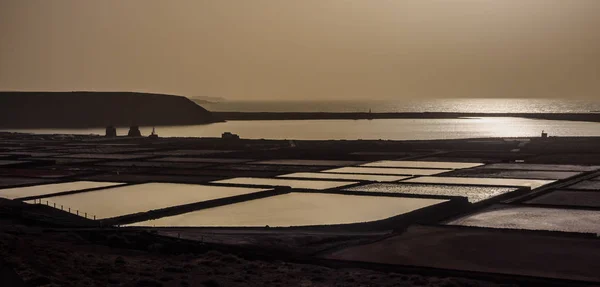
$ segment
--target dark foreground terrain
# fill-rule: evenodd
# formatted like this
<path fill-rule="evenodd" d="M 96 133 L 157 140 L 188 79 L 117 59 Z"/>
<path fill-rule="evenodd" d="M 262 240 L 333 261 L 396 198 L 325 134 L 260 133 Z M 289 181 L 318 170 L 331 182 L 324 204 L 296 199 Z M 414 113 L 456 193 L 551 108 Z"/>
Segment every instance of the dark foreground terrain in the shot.
<path fill-rule="evenodd" d="M 124 138 L 108 139 L 96 136 L 30 135 L 0 133 L 0 197 L 4 189 L 78 181 L 119 182 L 127 186 L 158 182 L 215 185 L 214 181 L 236 177 L 270 178 L 296 172 L 327 173 L 326 170 L 348 165 L 357 166 L 382 160 L 407 160 L 423 162 L 479 162 L 483 166 L 443 172 L 440 177 L 553 179 L 552 183 L 540 188 L 521 188 L 509 193 L 469 204 L 463 196 L 441 196 L 451 203 L 422 212 L 397 216 L 393 219 L 352 225 L 310 226 L 299 228 L 254 227 L 250 228 L 162 227 L 116 227 L 130 223 L 263 199 L 241 198 L 168 208 L 101 220 L 94 220 L 45 204 L 29 204 L 22 202 L 31 199 L 45 200 L 45 196 L 28 196 L 11 200 L 0 198 L 0 272 L 3 286 L 593 286 L 599 283 L 600 241 L 594 233 L 599 233 L 600 198 L 595 195 L 600 184 L 600 138 L 486 139 L 433 141 L 293 141 L 200 139 L 196 138 Z M 290 189 L 295 194 L 327 193 L 351 196 L 375 196 L 431 198 L 438 195 L 387 194 L 382 192 L 365 195 L 359 189 L 377 184 L 366 179 L 348 189 L 333 188 L 320 191 Z M 529 216 L 526 221 L 501 222 L 515 215 L 479 220 L 478 213 L 512 209 L 547 212 L 547 216 Z M 572 220 L 546 222 L 556 213 L 572 214 Z M 276 193 L 263 195 L 267 198 L 291 191 L 275 189 Z M 401 180 L 387 186 L 403 186 L 405 182 Z M 64 193 L 90 193 L 97 189 Z M 513 224 L 498 229 L 494 224 Z"/>
<path fill-rule="evenodd" d="M 425 276 L 412 273 L 375 271 L 358 267 L 336 267 L 282 256 L 253 254 L 251 250 L 230 250 L 226 247 L 162 237 L 145 232 L 108 230 L 57 229 L 17 224 L 3 220 L 0 226 L 0 255 L 3 259 L 3 273 L 14 272 L 14 280 L 9 284 L 8 275 L 3 277 L 3 286 L 511 286 L 472 279 L 442 276 Z"/>

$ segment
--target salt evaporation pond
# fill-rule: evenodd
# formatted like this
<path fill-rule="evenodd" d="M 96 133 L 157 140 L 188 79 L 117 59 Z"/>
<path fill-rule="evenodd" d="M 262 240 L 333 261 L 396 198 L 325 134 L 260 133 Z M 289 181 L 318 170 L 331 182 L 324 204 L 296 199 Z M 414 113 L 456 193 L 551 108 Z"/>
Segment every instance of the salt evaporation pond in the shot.
<path fill-rule="evenodd" d="M 592 171 L 600 169 L 600 166 L 593 166 L 571 165 L 561 165 L 545 164 L 541 164 L 511 163 L 497 163 L 495 164 L 490 164 L 483 167 L 490 169 L 523 170 L 528 170 L 551 171 L 577 171 L 581 172 Z"/>
<path fill-rule="evenodd" d="M 527 203 L 549 205 L 579 206 L 582 207 L 600 207 L 600 192 L 578 191 L 557 190 L 547 194 L 540 196 L 528 201 Z"/>
<path fill-rule="evenodd" d="M 467 197 L 470 203 L 474 203 L 517 190 L 519 188 L 499 187 L 471 186 L 443 185 L 415 184 L 396 183 L 398 184 L 384 183 L 374 183 L 376 184 L 371 184 L 344 189 L 347 191 L 372 192 L 409 194 L 420 195 L 458 196 Z"/>
<path fill-rule="evenodd" d="M 564 179 L 579 175 L 581 174 L 581 172 L 567 171 L 548 171 L 526 170 L 506 170 L 494 169 L 476 168 L 474 169 L 458 170 L 444 175 L 446 176 L 488 178 L 504 178 L 527 179 L 538 179 L 547 180 L 545 179 L 555 180 Z"/>
<path fill-rule="evenodd" d="M 322 172 L 337 173 L 365 174 L 395 175 L 433 175 L 451 171 L 452 170 L 430 169 L 414 169 L 406 168 L 402 169 L 398 168 L 387 168 L 365 167 L 345 167 L 341 168 L 326 170 Z"/>
<path fill-rule="evenodd" d="M 454 162 L 446 162 L 424 161 L 402 161 L 385 160 L 360 165 L 366 167 L 385 167 L 408 168 L 422 168 L 445 169 L 459 169 L 470 168 L 480 166 L 484 164 L 480 163 L 476 163 Z"/>
<path fill-rule="evenodd" d="M 360 196 L 333 194 L 305 193 L 290 193 L 256 200 L 252 200 L 163 218 L 136 223 L 128 226 L 153 226 L 160 227 L 177 226 L 238 227 L 262 227 L 266 226 L 275 227 L 305 226 L 318 225 L 346 224 L 381 220 L 448 201 L 446 200 L 392 197 Z"/>
<path fill-rule="evenodd" d="M 524 206 L 495 206 L 483 211 L 454 220 L 448 223 L 450 225 L 473 226 L 480 227 L 510 229 L 543 230 L 584 233 L 600 233 L 600 212 L 595 210 L 586 210 L 555 208 L 523 207 Z"/>
<path fill-rule="evenodd" d="M 518 186 L 529 187 L 533 189 L 555 182 L 552 180 L 543 180 L 521 179 L 495 178 L 478 178 L 456 177 L 432 177 L 426 176 L 406 180 L 405 182 L 416 183 L 443 184 L 468 185 L 477 185 L 500 186 Z"/>
<path fill-rule="evenodd" d="M 265 186 L 288 186 L 292 188 L 305 189 L 310 189 L 321 190 L 340 187 L 358 183 L 359 182 L 337 181 L 307 180 L 300 180 L 277 178 L 258 178 L 244 177 L 235 178 L 215 181 L 211 183 L 224 184 L 254 185 Z"/>
<path fill-rule="evenodd" d="M 582 190 L 595 191 L 599 191 L 600 189 L 600 181 L 583 181 L 576 184 L 572 185 L 566 188 L 573 189 Z"/>
<path fill-rule="evenodd" d="M 319 179 L 347 180 L 365 181 L 384 182 L 392 182 L 410 178 L 407 176 L 379 175 L 359 174 L 340 174 L 330 173 L 308 172 L 298 172 L 277 176 L 284 178 L 296 178 Z"/>
<path fill-rule="evenodd" d="M 223 198 L 259 192 L 263 191 L 266 189 L 212 186 L 188 184 L 162 183 L 147 183 L 106 189 L 60 196 L 46 198 L 42 201 L 48 201 L 50 205 L 56 204 L 71 208 L 71 211 L 79 210 L 80 214 L 87 213 L 89 217 L 96 216 L 96 219 L 101 219 L 114 217 L 187 204 Z"/>
<path fill-rule="evenodd" d="M 122 184 L 124 183 L 106 182 L 76 181 L 78 182 L 72 182 L 49 184 L 4 189 L 0 189 L 0 197 L 11 199 L 30 197 L 37 197 L 65 192 L 82 190 L 95 188 L 108 187 Z"/>

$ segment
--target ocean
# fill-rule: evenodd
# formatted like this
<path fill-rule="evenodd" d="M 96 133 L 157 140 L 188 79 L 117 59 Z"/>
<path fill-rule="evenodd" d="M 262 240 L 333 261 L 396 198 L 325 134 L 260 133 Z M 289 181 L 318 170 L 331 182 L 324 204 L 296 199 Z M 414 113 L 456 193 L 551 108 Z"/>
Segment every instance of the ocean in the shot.
<path fill-rule="evenodd" d="M 227 101 L 215 103 L 202 103 L 201 105 L 211 111 L 269 112 L 366 112 L 370 111 L 375 112 L 461 112 L 484 113 L 581 113 L 600 112 L 600 100 L 582 100 L 540 99 L 482 99 L 437 99 L 402 101 L 368 101 L 364 100 L 332 101 Z"/>
<path fill-rule="evenodd" d="M 379 140 L 424 140 L 447 139 L 501 137 L 531 137 L 540 136 L 542 130 L 548 132 L 550 136 L 600 136 L 600 123 L 568 121 L 544 120 L 504 117 L 497 118 L 491 117 L 482 118 L 432 119 L 385 119 L 363 120 L 298 120 L 276 121 L 232 121 L 203 125 L 181 126 L 169 126 L 155 127 L 159 136 L 168 137 L 220 137 L 223 132 L 231 132 L 239 135 L 243 138 L 258 139 L 322 140 L 356 140 L 360 139 Z M 54 129 L 32 130 L 8 130 L 15 132 L 23 132 L 45 134 L 104 134 L 104 128 L 94 129 Z M 148 135 L 152 131 L 152 127 L 141 127 L 142 135 Z M 126 135 L 128 130 L 126 126 L 117 129 L 118 135 Z"/>
<path fill-rule="evenodd" d="M 545 120 L 505 117 L 483 117 L 479 118 L 434 119 L 385 119 L 363 120 L 314 120 L 260 121 L 232 121 L 203 125 L 157 127 L 158 135 L 166 137 L 220 137 L 223 132 L 231 132 L 239 135 L 243 138 L 258 139 L 323 140 L 423 140 L 504 137 L 538 137 L 544 129 L 551 136 L 600 136 L 600 123 L 588 122 Z M 462 112 L 493 113 L 588 113 L 600 109 L 600 102 L 586 101 L 504 99 L 459 99 L 457 100 L 432 100 L 417 102 L 387 102 L 375 101 L 367 102 L 353 101 L 335 102 L 317 101 L 295 102 L 233 102 L 235 101 L 202 105 L 212 111 L 314 112 L 364 112 L 370 109 L 374 112 Z M 104 134 L 104 128 L 89 129 L 4 130 L 6 131 L 51 134 Z M 142 135 L 150 134 L 152 127 L 141 127 Z M 117 130 L 119 135 L 127 135 L 127 127 L 122 127 Z"/>

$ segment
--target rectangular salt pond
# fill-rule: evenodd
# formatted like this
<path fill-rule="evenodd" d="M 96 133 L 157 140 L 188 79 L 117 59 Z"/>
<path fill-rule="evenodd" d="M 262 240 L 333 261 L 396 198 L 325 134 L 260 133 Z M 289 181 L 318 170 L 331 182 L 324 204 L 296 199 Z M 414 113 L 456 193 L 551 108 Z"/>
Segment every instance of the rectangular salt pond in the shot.
<path fill-rule="evenodd" d="M 566 165 L 544 164 L 528 164 L 524 163 L 520 164 L 516 163 L 498 163 L 494 164 L 485 165 L 484 168 L 495 169 L 529 170 L 550 171 L 574 171 L 585 172 L 600 169 L 600 166 L 594 166 L 572 165 Z"/>
<path fill-rule="evenodd" d="M 366 181 L 385 182 L 392 182 L 410 178 L 407 176 L 377 175 L 359 174 L 342 174 L 328 173 L 306 172 L 298 172 L 279 176 L 277 177 L 290 178 L 296 178 L 319 179 L 346 180 Z"/>
<path fill-rule="evenodd" d="M 592 210 L 565 209 L 559 208 L 547 208 L 497 205 L 474 214 L 469 215 L 452 221 L 447 224 L 452 225 L 471 226 L 480 227 L 495 228 L 556 231 L 586 233 L 600 233 L 600 211 Z"/>
<path fill-rule="evenodd" d="M 600 181 L 583 181 L 568 187 L 566 188 L 570 189 L 585 190 L 592 191 L 600 191 Z"/>
<path fill-rule="evenodd" d="M 416 169 L 406 168 L 402 169 L 398 168 L 387 168 L 365 167 L 344 167 L 342 168 L 332 169 L 323 171 L 323 172 L 334 173 L 366 174 L 389 175 L 433 175 L 451 171 L 452 170 L 432 169 Z"/>
<path fill-rule="evenodd" d="M 403 182 L 418 183 L 440 184 L 461 185 L 475 185 L 498 186 L 518 186 L 529 187 L 533 189 L 555 182 L 552 180 L 543 180 L 521 179 L 495 178 L 478 178 L 456 177 L 436 177 L 424 176 L 426 177 L 421 177 L 409 179 Z"/>
<path fill-rule="evenodd" d="M 155 226 L 159 227 L 176 226 L 245 227 L 263 227 L 267 225 L 271 227 L 282 227 L 341 224 L 375 221 L 384 219 L 448 201 L 447 200 L 391 197 L 363 196 L 332 194 L 306 193 L 290 193 L 228 205 L 196 211 L 174 216 L 132 224 L 129 226 Z"/>
<path fill-rule="evenodd" d="M 506 170 L 494 169 L 476 168 L 472 169 L 458 170 L 444 175 L 446 176 L 488 178 L 506 178 L 529 179 L 557 180 L 564 179 L 582 174 L 580 172 L 560 171 L 548 171 L 526 170 Z"/>
<path fill-rule="evenodd" d="M 337 181 L 306 180 L 298 180 L 278 178 L 261 178 L 241 177 L 235 178 L 222 180 L 211 182 L 213 183 L 228 184 L 251 185 L 278 186 L 288 186 L 292 188 L 302 189 L 306 189 L 323 190 L 327 189 L 340 187 L 358 183 L 359 182 Z"/>
<path fill-rule="evenodd" d="M 16 177 L 7 177 L 4 176 L 0 177 L 0 188 L 5 187 L 10 187 L 27 185 L 42 184 L 50 183 L 55 182 L 55 180 L 49 179 L 32 178 Z"/>
<path fill-rule="evenodd" d="M 256 164 L 279 165 L 297 165 L 318 166 L 349 166 L 359 164 L 363 162 L 359 161 L 355 161 L 335 160 L 313 160 L 291 159 L 275 159 L 273 160 L 268 160 L 264 161 L 254 162 L 251 164 Z"/>
<path fill-rule="evenodd" d="M 108 187 L 118 185 L 123 183 L 109 182 L 76 181 L 78 182 L 71 182 L 50 184 L 4 189 L 0 189 L 0 197 L 11 199 L 39 196 L 50 195 L 58 193 L 81 190 L 104 187 Z"/>
<path fill-rule="evenodd" d="M 347 191 L 374 192 L 425 195 L 454 196 L 468 197 L 469 202 L 474 203 L 478 202 L 510 192 L 516 191 L 519 188 L 505 187 L 466 186 L 448 185 L 411 184 L 399 183 L 376 183 L 344 189 Z"/>
<path fill-rule="evenodd" d="M 529 203 L 535 204 L 554 205 L 577 206 L 584 207 L 600 207 L 600 192 L 576 191 L 559 190 L 540 196 L 526 202 Z"/>
<path fill-rule="evenodd" d="M 79 210 L 80 214 L 87 211 L 88 217 L 96 216 L 96 219 L 101 219 L 114 217 L 187 204 L 247 194 L 264 191 L 265 189 L 211 186 L 188 184 L 158 183 L 149 183 L 145 184 L 132 185 L 95 191 L 45 198 L 43 202 L 47 200 L 51 204 L 62 205 L 71 208 L 71 211 Z"/>
<path fill-rule="evenodd" d="M 484 164 L 480 163 L 453 162 L 445 162 L 423 161 L 400 161 L 385 160 L 360 165 L 366 167 L 385 167 L 408 168 L 421 168 L 444 169 L 459 169 L 470 168 L 480 166 Z"/>

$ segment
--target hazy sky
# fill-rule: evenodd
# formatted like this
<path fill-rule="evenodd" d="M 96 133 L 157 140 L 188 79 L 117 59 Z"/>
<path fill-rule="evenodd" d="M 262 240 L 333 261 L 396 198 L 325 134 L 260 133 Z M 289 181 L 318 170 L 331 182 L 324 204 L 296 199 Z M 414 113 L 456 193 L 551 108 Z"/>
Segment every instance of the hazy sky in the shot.
<path fill-rule="evenodd" d="M 0 0 L 0 90 L 106 90 L 159 92 L 193 96 L 218 96 L 233 99 L 396 99 L 421 97 L 600 97 L 600 0 L 248 0 Z"/>

